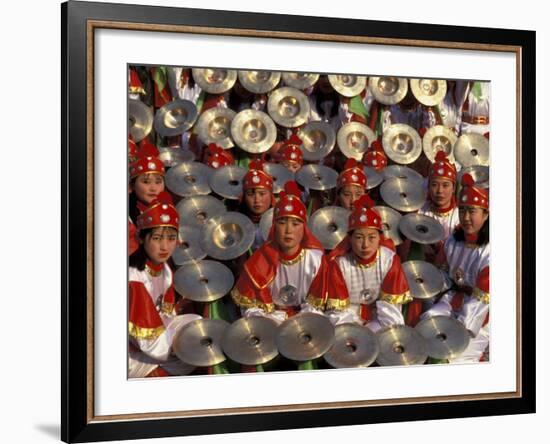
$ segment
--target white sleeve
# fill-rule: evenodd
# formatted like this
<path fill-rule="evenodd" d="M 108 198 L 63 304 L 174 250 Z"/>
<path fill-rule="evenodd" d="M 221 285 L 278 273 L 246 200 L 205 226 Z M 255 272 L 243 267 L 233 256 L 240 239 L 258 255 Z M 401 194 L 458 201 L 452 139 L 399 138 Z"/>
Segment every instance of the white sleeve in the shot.
<path fill-rule="evenodd" d="M 463 306 L 457 318 L 466 328 L 470 333 L 472 337 L 476 337 L 478 334 L 484 322 L 489 311 L 489 305 L 473 297 L 468 297 L 464 302 Z"/>
<path fill-rule="evenodd" d="M 430 308 L 425 312 L 421 314 L 420 319 L 422 320 L 430 318 L 434 316 L 443 316 L 450 317 L 452 313 L 452 309 L 451 302 L 454 296 L 455 292 L 453 291 L 449 291 L 442 296 L 439 301 Z"/>
<path fill-rule="evenodd" d="M 326 312 L 325 314 L 329 319 L 334 326 L 344 323 L 356 323 L 362 325 L 363 323 L 363 319 L 361 319 L 356 310 L 351 308 L 344 310 L 331 310 Z"/>
<path fill-rule="evenodd" d="M 255 307 L 251 307 L 253 308 L 248 308 L 241 311 L 243 317 L 247 318 L 257 316 L 265 317 L 274 320 L 278 324 L 282 323 L 287 317 L 287 312 L 279 310 L 274 310 L 273 312 L 267 313 L 262 309 Z"/>
<path fill-rule="evenodd" d="M 404 324 L 404 318 L 401 309 L 401 304 L 391 304 L 387 302 L 378 300 L 376 302 L 377 318 L 381 326 L 384 327 Z"/>

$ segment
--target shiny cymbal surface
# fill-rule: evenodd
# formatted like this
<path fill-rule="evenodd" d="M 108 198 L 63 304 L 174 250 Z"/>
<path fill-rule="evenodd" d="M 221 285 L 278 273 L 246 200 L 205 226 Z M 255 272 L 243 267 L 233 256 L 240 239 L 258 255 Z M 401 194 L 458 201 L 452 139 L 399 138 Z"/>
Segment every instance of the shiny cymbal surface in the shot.
<path fill-rule="evenodd" d="M 325 249 L 332 250 L 344 239 L 347 234 L 348 228 L 348 219 L 351 212 L 343 207 L 335 206 L 328 206 L 319 209 L 313 213 L 308 221 L 309 228 L 313 233 L 316 238 L 320 241 Z"/>
<path fill-rule="evenodd" d="M 433 163 L 437 152 L 442 151 L 446 154 L 450 162 L 454 164 L 455 158 L 454 160 L 453 149 L 457 139 L 456 133 L 450 129 L 442 125 L 436 125 L 426 131 L 422 140 L 423 150 L 428 159 Z"/>
<path fill-rule="evenodd" d="M 163 137 L 168 136 L 174 136 L 182 134 L 193 126 L 198 116 L 198 112 L 194 103 L 188 100 L 181 99 L 169 102 L 157 110 L 154 119 L 154 127 L 156 132 Z"/>
<path fill-rule="evenodd" d="M 269 96 L 267 107 L 269 115 L 278 124 L 285 127 L 292 128 L 302 125 L 308 121 L 310 113 L 310 105 L 306 95 L 298 89 L 290 87 L 282 87 L 273 91 Z"/>
<path fill-rule="evenodd" d="M 262 153 L 269 150 L 273 145 L 276 140 L 277 134 L 277 130 L 275 124 L 269 115 L 261 111 L 247 109 L 236 114 L 231 123 L 231 135 L 235 143 L 243 150 L 253 154 Z"/>
<path fill-rule="evenodd" d="M 406 365 L 419 365 L 424 363 L 428 356 L 426 342 L 422 335 L 413 328 L 405 325 L 396 325 L 396 326 L 385 328 L 379 331 L 377 335 L 379 342 L 380 350 L 376 360 L 379 365 L 383 366 Z"/>
<path fill-rule="evenodd" d="M 236 212 L 227 212 L 208 220 L 202 227 L 200 244 L 204 251 L 212 258 L 220 260 L 228 260 L 237 258 L 246 252 L 253 245 L 255 234 L 255 227 L 251 220 L 243 214 Z"/>
<path fill-rule="evenodd" d="M 234 85 L 237 79 L 237 70 L 231 70 L 215 68 L 193 68 L 192 71 L 193 78 L 200 88 L 209 93 L 214 94 L 221 94 L 231 89 Z"/>
<path fill-rule="evenodd" d="M 216 365 L 225 361 L 226 359 L 221 346 L 222 339 L 229 325 L 227 322 L 219 319 L 208 319 L 204 318 L 193 321 L 184 326 L 175 336 L 172 347 L 174 352 L 179 359 L 185 363 L 199 367 L 206 367 Z"/>
<path fill-rule="evenodd" d="M 333 169 L 323 165 L 313 164 L 305 165 L 296 172 L 295 176 L 298 183 L 307 188 L 315 190 L 328 190 L 336 187 L 337 183 L 338 173 Z"/>
<path fill-rule="evenodd" d="M 480 188 L 489 188 L 490 180 L 489 166 L 476 165 L 461 169 L 458 175 L 457 179 L 457 183 L 460 185 L 462 176 L 467 173 L 471 175 L 474 180 L 476 186 Z"/>
<path fill-rule="evenodd" d="M 421 183 L 414 181 L 407 180 L 396 178 L 392 178 L 385 181 L 382 184 L 380 188 L 380 193 L 384 202 L 396 210 L 404 212 L 411 212 L 416 211 L 422 207 L 426 199 L 426 192 Z"/>
<path fill-rule="evenodd" d="M 337 137 L 337 142 L 340 150 L 346 157 L 355 159 L 360 162 L 368 148 L 376 138 L 375 133 L 365 124 L 358 122 L 350 122 L 345 124 L 338 130 Z"/>
<path fill-rule="evenodd" d="M 260 219 L 259 226 L 262 237 L 264 241 L 268 239 L 269 233 L 270 232 L 273 220 L 273 216 L 274 208 L 269 208 L 268 210 L 263 213 Z"/>
<path fill-rule="evenodd" d="M 391 77 L 369 77 L 369 89 L 378 102 L 385 105 L 390 105 L 398 103 L 406 96 L 408 89 L 407 78 Z"/>
<path fill-rule="evenodd" d="M 199 162 L 186 162 L 173 167 L 168 170 L 165 177 L 165 182 L 168 189 L 176 195 L 184 197 L 196 195 L 205 195 L 211 192 L 209 184 L 209 177 L 211 173 L 211 168 Z"/>
<path fill-rule="evenodd" d="M 225 206 L 222 201 L 210 195 L 199 195 L 186 198 L 177 203 L 176 208 L 180 216 L 180 225 L 188 225 L 201 228 L 206 221 L 227 211 Z"/>
<path fill-rule="evenodd" d="M 384 179 L 384 178 L 383 174 L 374 169 L 370 167 L 364 166 L 363 169 L 364 172 L 367 177 L 367 185 L 366 190 L 370 190 L 376 187 L 382 183 Z"/>
<path fill-rule="evenodd" d="M 186 264 L 179 268 L 174 275 L 174 286 L 178 293 L 186 299 L 198 302 L 211 302 L 219 299 L 226 295 L 232 289 L 234 282 L 234 278 L 230 269 L 222 263 L 211 260 L 203 260 L 196 262 Z"/>
<path fill-rule="evenodd" d="M 209 179 L 210 186 L 215 193 L 227 199 L 237 200 L 243 193 L 242 185 L 243 179 L 248 170 L 244 168 L 234 165 L 225 165 L 212 172 Z"/>
<path fill-rule="evenodd" d="M 336 134 L 334 128 L 327 122 L 317 121 L 313 121 L 308 123 L 298 132 L 298 136 L 302 141 L 301 149 L 303 154 L 304 160 L 309 161 L 316 161 L 320 160 L 330 153 L 334 147 L 336 142 Z"/>
<path fill-rule="evenodd" d="M 278 334 L 276 340 L 280 354 L 292 360 L 299 361 L 306 361 L 318 358 L 327 352 L 333 344 L 334 338 L 334 328 L 328 318 L 322 315 L 315 313 L 300 313 L 291 317 L 280 324 Z"/>
<path fill-rule="evenodd" d="M 411 213 L 402 217 L 399 223 L 399 229 L 405 237 L 415 242 L 422 244 L 434 244 L 444 239 L 445 235 L 444 229 L 437 219 L 429 216 L 415 213 Z"/>
<path fill-rule="evenodd" d="M 234 322 L 226 331 L 222 340 L 222 347 L 225 354 L 234 361 L 246 365 L 259 365 L 267 363 L 276 357 L 278 353 L 276 338 L 278 330 L 276 322 L 266 317 L 254 316 L 255 317 L 242 318 Z"/>
<path fill-rule="evenodd" d="M 319 74 L 290 72 L 285 72 L 287 73 L 282 73 L 283 80 L 286 85 L 292 87 L 302 90 L 306 89 L 312 86 L 316 83 L 319 78 Z"/>
<path fill-rule="evenodd" d="M 424 177 L 419 173 L 408 167 L 401 165 L 388 165 L 383 171 L 384 179 L 386 180 L 394 178 L 398 178 L 404 180 L 412 181 L 416 181 L 418 184 L 422 184 L 424 181 Z"/>
<path fill-rule="evenodd" d="M 238 77 L 239 81 L 244 88 L 249 91 L 256 94 L 261 94 L 266 93 L 274 89 L 279 83 L 281 76 L 281 72 L 269 71 L 238 71 Z"/>
<path fill-rule="evenodd" d="M 284 188 L 284 184 L 288 181 L 294 181 L 294 173 L 292 172 L 282 164 L 270 163 L 266 163 L 263 165 L 263 169 L 273 180 L 273 193 L 277 194 L 281 192 Z"/>
<path fill-rule="evenodd" d="M 195 226 L 185 225 L 180 225 L 179 230 L 179 237 L 181 242 L 174 251 L 171 257 L 175 265 L 181 266 L 191 262 L 195 262 L 203 259 L 206 257 L 206 253 L 202 249 L 199 242 L 200 236 L 200 228 Z"/>
<path fill-rule="evenodd" d="M 442 102 L 447 92 L 447 83 L 445 80 L 427 79 L 415 79 L 411 78 L 410 83 L 411 91 L 417 100 L 424 105 L 429 106 L 435 106 Z"/>
<path fill-rule="evenodd" d="M 489 166 L 489 140 L 480 134 L 472 133 L 468 133 L 460 136 L 454 146 L 454 157 L 463 167 L 467 167 L 479 165 L 484 166 Z"/>
<path fill-rule="evenodd" d="M 130 134 L 136 143 L 137 143 L 144 139 L 151 131 L 153 127 L 153 111 L 146 105 L 142 101 L 133 99 L 128 99 L 128 112 L 129 126 L 128 126 Z"/>
<path fill-rule="evenodd" d="M 385 206 L 375 206 L 374 209 L 377 210 L 381 217 L 382 221 L 382 229 L 385 237 L 391 239 L 396 246 L 403 242 L 401 235 L 398 228 L 399 226 L 399 222 L 402 216 L 399 212 L 389 207 Z"/>
<path fill-rule="evenodd" d="M 417 299 L 429 299 L 437 295 L 443 290 L 444 284 L 443 276 L 438 268 L 431 264 L 425 261 L 416 260 L 404 261 L 402 267 L 408 282 L 411 296 Z"/>
<path fill-rule="evenodd" d="M 359 325 L 355 323 L 344 323 L 336 326 L 334 342 L 329 351 L 324 355 L 324 359 L 334 368 L 342 368 L 367 367 L 375 361 L 379 351 L 378 338 L 371 330 L 364 326 Z"/>
<path fill-rule="evenodd" d="M 422 141 L 417 131 L 409 125 L 396 123 L 390 126 L 383 132 L 382 141 L 383 149 L 388 157 L 395 162 L 401 164 L 409 164 L 415 162 L 422 153 Z"/>
<path fill-rule="evenodd" d="M 228 108 L 215 107 L 207 110 L 201 114 L 195 127 L 199 138 L 206 145 L 213 143 L 225 149 L 232 148 L 234 145 L 231 135 L 231 124 L 236 114 L 235 111 Z"/>
<path fill-rule="evenodd" d="M 328 75 L 328 79 L 333 88 L 340 94 L 346 97 L 354 97 L 360 94 L 365 88 L 367 83 L 367 79 L 365 76 L 361 76 L 348 74 L 342 74 L 338 75 Z"/>
<path fill-rule="evenodd" d="M 416 325 L 415 330 L 421 334 L 425 340 L 428 355 L 433 358 L 442 359 L 456 358 L 462 354 L 469 344 L 470 340 L 470 335 L 464 326 L 456 319 L 444 316 L 435 316 L 421 321 Z"/>
<path fill-rule="evenodd" d="M 192 151 L 178 147 L 160 147 L 159 150 L 159 158 L 163 163 L 165 167 L 172 167 L 185 162 L 191 162 L 195 160 L 195 156 Z"/>

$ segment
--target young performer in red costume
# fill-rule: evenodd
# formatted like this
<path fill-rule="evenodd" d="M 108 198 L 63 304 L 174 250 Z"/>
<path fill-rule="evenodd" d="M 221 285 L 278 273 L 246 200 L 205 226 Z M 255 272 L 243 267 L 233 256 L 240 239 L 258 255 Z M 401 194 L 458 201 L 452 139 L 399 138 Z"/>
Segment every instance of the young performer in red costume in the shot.
<path fill-rule="evenodd" d="M 293 173 L 295 173 L 302 167 L 303 163 L 303 154 L 300 148 L 302 141 L 297 135 L 293 134 L 289 139 L 284 141 L 282 146 L 279 152 L 280 159 L 280 163 Z"/>
<path fill-rule="evenodd" d="M 379 140 L 375 140 L 364 154 L 362 161 L 364 165 L 373 169 L 377 171 L 381 171 L 387 166 L 388 162 L 387 157 Z"/>
<path fill-rule="evenodd" d="M 362 196 L 366 194 L 367 178 L 363 170 L 362 164 L 357 162 L 354 158 L 349 158 L 346 162 L 342 171 L 339 175 L 337 181 L 337 194 L 335 202 L 335 205 L 339 205 L 348 210 L 352 210 L 354 202 L 358 200 Z"/>

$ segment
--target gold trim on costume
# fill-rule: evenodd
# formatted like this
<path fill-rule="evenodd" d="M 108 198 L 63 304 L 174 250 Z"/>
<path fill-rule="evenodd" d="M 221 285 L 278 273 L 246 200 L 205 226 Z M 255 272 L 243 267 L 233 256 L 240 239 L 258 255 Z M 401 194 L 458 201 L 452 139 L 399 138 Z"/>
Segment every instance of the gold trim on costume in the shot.
<path fill-rule="evenodd" d="M 353 265 L 358 267 L 361 268 L 370 268 L 374 265 L 376 264 L 379 253 L 379 248 L 376 252 L 376 254 L 371 262 L 366 264 L 361 263 L 355 255 L 354 253 L 351 253 L 353 261 Z"/>
<path fill-rule="evenodd" d="M 473 289 L 472 297 L 473 297 L 486 304 L 489 304 L 490 298 L 490 294 L 486 292 L 483 291 L 477 287 Z"/>
<path fill-rule="evenodd" d="M 344 299 L 334 298 L 329 297 L 327 300 L 326 305 L 326 310 L 332 310 L 341 311 L 347 309 L 350 305 L 350 303 L 349 298 Z"/>
<path fill-rule="evenodd" d="M 475 249 L 480 247 L 481 246 L 475 243 L 469 243 L 465 242 L 465 247 L 471 249 Z"/>
<path fill-rule="evenodd" d="M 145 95 L 146 93 L 143 87 L 135 86 L 129 86 L 129 93 L 134 94 L 140 94 Z"/>
<path fill-rule="evenodd" d="M 431 208 L 435 215 L 439 216 L 440 217 L 448 217 L 452 215 L 452 213 L 457 206 L 452 207 L 451 209 L 445 212 L 442 212 L 438 211 L 432 204 L 432 206 Z"/>
<path fill-rule="evenodd" d="M 246 261 L 243 267 L 248 276 L 251 280 L 255 287 L 261 290 L 265 288 L 272 282 L 275 277 L 275 275 L 273 275 L 269 281 L 264 285 L 263 286 L 259 285 L 252 275 L 248 270 L 247 264 Z"/>
<path fill-rule="evenodd" d="M 160 310 L 164 313 L 170 314 L 173 312 L 175 305 L 176 304 L 172 303 L 162 302 Z"/>
<path fill-rule="evenodd" d="M 158 271 L 153 270 L 149 265 L 145 264 L 145 269 L 149 275 L 153 277 L 157 277 L 161 275 L 164 269 L 164 267 L 162 268 Z"/>
<path fill-rule="evenodd" d="M 279 261 L 284 265 L 293 265 L 301 261 L 305 255 L 305 249 L 302 248 L 302 249 L 298 256 L 295 258 L 291 260 L 285 260 L 280 257 L 279 256 Z"/>
<path fill-rule="evenodd" d="M 267 313 L 274 311 L 274 303 L 265 303 L 252 299 L 241 294 L 236 287 L 230 293 L 233 300 L 238 306 L 245 309 L 254 308 L 259 308 L 263 310 Z"/>
<path fill-rule="evenodd" d="M 395 295 L 393 294 L 386 293 L 382 291 L 381 291 L 379 299 L 382 301 L 395 305 L 398 304 L 405 304 L 411 302 L 413 299 L 408 290 L 404 293 Z"/>
<path fill-rule="evenodd" d="M 130 321 L 128 328 L 130 336 L 131 336 L 137 339 L 143 339 L 148 340 L 155 339 L 159 336 L 165 331 L 165 327 L 161 326 L 154 328 L 146 328 L 137 326 Z"/>
<path fill-rule="evenodd" d="M 323 298 L 319 298 L 312 295 L 313 294 L 308 294 L 306 298 L 306 302 L 307 302 L 312 306 L 321 310 L 324 310 L 325 306 L 325 301 Z"/>

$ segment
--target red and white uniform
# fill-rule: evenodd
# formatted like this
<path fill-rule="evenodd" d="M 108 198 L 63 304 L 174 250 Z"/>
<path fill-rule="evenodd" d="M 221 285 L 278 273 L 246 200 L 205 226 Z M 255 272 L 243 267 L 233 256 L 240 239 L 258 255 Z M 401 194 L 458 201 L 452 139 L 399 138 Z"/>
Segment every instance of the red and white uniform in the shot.
<path fill-rule="evenodd" d="M 446 211 L 439 211 L 433 204 L 429 199 L 417 213 L 428 216 L 433 218 L 437 220 L 441 225 L 445 231 L 445 235 L 444 239 L 446 239 L 453 233 L 455 228 L 459 225 L 459 213 L 457 205 L 452 205 L 451 208 Z"/>
<path fill-rule="evenodd" d="M 171 93 L 173 98 L 178 99 L 184 99 L 192 102 L 196 105 L 202 90 L 198 84 L 194 83 L 191 87 L 189 83 L 190 74 L 190 70 L 180 67 L 167 67 L 167 78 Z"/>
<path fill-rule="evenodd" d="M 456 91 L 457 103 L 461 104 L 462 113 L 460 127 L 460 134 L 475 133 L 483 135 L 490 132 L 489 118 L 490 116 L 490 82 L 479 82 L 457 81 L 456 86 Z"/>

